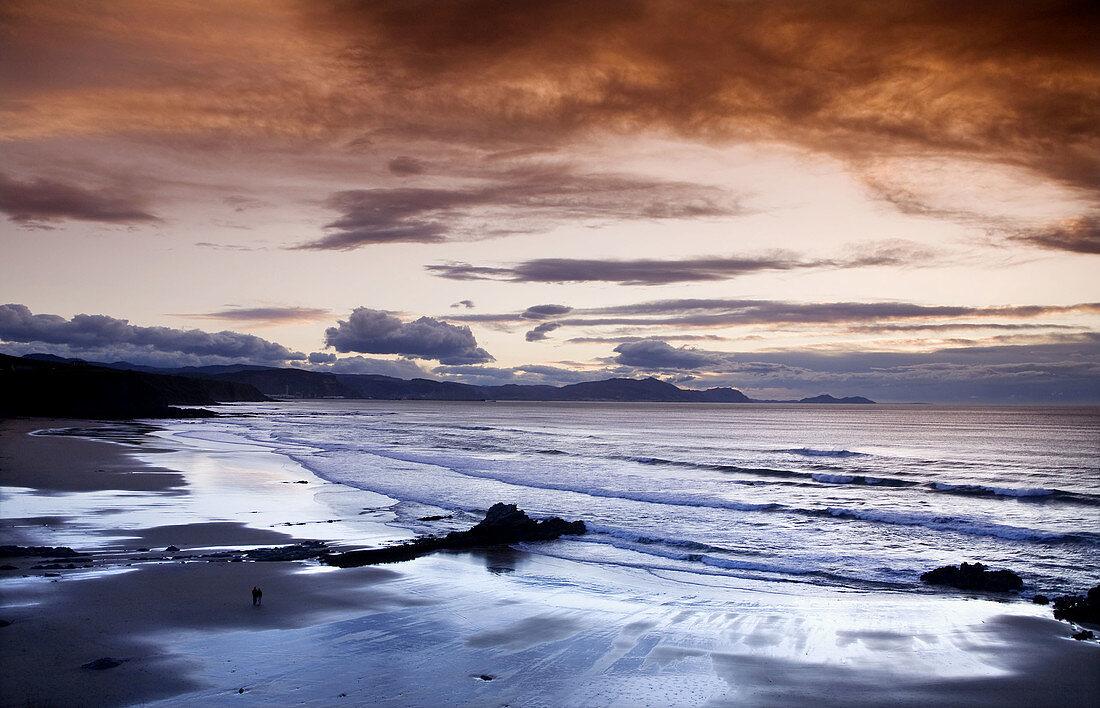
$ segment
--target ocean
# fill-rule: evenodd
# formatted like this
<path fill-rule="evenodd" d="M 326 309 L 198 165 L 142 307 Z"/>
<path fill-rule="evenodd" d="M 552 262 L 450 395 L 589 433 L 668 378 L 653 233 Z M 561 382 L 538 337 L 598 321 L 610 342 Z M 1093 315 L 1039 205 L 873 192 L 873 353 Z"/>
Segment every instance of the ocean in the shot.
<path fill-rule="evenodd" d="M 242 440 L 286 454 L 325 479 L 384 495 L 392 525 L 406 536 L 468 528 L 495 502 L 515 503 L 535 517 L 555 515 L 587 523 L 589 534 L 529 547 L 528 551 L 583 562 L 632 567 L 686 582 L 715 575 L 863 589 L 924 590 L 918 575 L 939 565 L 978 561 L 1022 575 L 1027 593 L 1059 594 L 1083 591 L 1100 580 L 1100 407 L 947 407 L 920 405 L 851 405 L 443 402 L 327 400 L 228 405 L 225 419 L 171 422 L 172 435 L 199 440 Z"/>

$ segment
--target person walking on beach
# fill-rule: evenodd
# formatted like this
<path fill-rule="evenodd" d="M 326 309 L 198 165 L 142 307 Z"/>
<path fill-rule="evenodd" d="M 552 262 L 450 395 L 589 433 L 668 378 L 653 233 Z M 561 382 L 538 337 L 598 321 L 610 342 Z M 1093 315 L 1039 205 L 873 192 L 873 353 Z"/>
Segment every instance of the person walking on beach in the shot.
<path fill-rule="evenodd" d="M 252 590 L 252 598 L 254 607 L 262 604 L 262 590 L 259 588 L 254 586 Z"/>

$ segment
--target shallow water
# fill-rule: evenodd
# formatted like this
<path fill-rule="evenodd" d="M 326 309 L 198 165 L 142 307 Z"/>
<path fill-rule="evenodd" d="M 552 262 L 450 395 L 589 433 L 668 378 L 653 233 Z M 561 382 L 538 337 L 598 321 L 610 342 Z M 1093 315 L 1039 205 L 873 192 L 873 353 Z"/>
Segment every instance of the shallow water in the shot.
<path fill-rule="evenodd" d="M 395 524 L 408 531 L 438 533 L 467 526 L 495 501 L 514 502 L 534 514 L 585 520 L 592 533 L 535 549 L 571 559 L 706 576 L 721 575 L 839 586 L 917 588 L 919 573 L 942 564 L 976 560 L 1018 571 L 1035 592 L 1078 592 L 1100 579 L 1100 407 L 1024 407 L 834 406 L 572 403 L 478 403 L 374 401 L 319 401 L 226 406 L 240 417 L 171 423 L 171 435 L 206 444 L 244 439 L 289 455 L 325 478 L 392 497 Z M 417 519 L 440 513 L 454 518 L 428 523 Z"/>

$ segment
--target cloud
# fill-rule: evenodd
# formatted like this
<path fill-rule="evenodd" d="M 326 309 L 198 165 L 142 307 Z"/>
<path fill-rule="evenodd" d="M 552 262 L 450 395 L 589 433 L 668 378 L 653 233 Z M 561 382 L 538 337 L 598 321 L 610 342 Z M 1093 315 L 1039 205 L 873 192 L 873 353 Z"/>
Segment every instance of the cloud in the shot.
<path fill-rule="evenodd" d="M 618 355 L 616 362 L 623 365 L 648 369 L 696 369 L 717 363 L 718 359 L 714 354 L 683 347 L 675 348 L 662 341 L 650 339 L 621 344 L 614 349 Z"/>
<path fill-rule="evenodd" d="M 403 110 L 407 129 L 471 140 L 507 136 L 533 143 L 601 128 L 614 131 L 661 130 L 707 139 L 779 140 L 855 161 L 870 155 L 920 152 L 963 155 L 1027 168 L 1064 182 L 1097 189 L 1097 127 L 1100 112 L 1092 98 L 1097 86 L 1094 46 L 1100 23 L 1094 4 L 1077 0 L 1043 0 L 1028 3 L 915 1 L 900 3 L 848 0 L 719 3 L 615 0 L 582 6 L 569 2 L 513 3 L 487 10 L 484 0 L 460 0 L 426 10 L 420 2 L 374 2 L 315 7 L 315 25 L 346 46 L 346 56 L 368 86 L 379 87 Z"/>
<path fill-rule="evenodd" d="M 336 327 L 327 328 L 325 335 L 326 346 L 334 348 L 341 353 L 352 352 L 382 354 L 398 354 L 408 357 L 437 360 L 444 364 L 462 364 L 481 363 L 494 360 L 490 354 L 478 346 L 469 327 L 451 325 L 429 317 L 424 317 L 406 323 L 389 313 L 360 306 L 354 310 L 346 321 L 340 320 Z"/>
<path fill-rule="evenodd" d="M 519 316 L 526 319 L 544 319 L 569 313 L 573 308 L 568 306 L 553 304 L 546 304 L 542 305 L 537 305 L 529 307 Z"/>
<path fill-rule="evenodd" d="M 629 343 L 650 339 L 650 337 L 634 336 L 613 336 L 609 337 L 582 337 L 570 338 L 567 342 L 582 344 L 603 344 L 612 343 L 616 344 Z M 717 335 L 662 334 L 659 339 L 666 342 L 671 341 L 727 341 L 727 338 Z"/>
<path fill-rule="evenodd" d="M 332 353 L 318 352 L 311 352 L 308 357 L 309 364 L 330 364 L 336 361 L 337 359 L 336 355 Z"/>
<path fill-rule="evenodd" d="M 146 327 L 131 325 L 128 321 L 107 316 L 81 314 L 68 319 L 56 315 L 44 314 L 34 315 L 26 306 L 19 304 L 0 305 L 0 340 L 7 342 L 65 346 L 66 351 L 96 353 L 115 352 L 137 356 L 148 355 L 175 355 L 222 360 L 244 361 L 260 364 L 273 364 L 306 359 L 304 354 L 291 351 L 279 344 L 251 335 L 228 331 L 213 333 L 197 330 L 183 330 L 164 327 Z"/>
<path fill-rule="evenodd" d="M 980 306 L 932 305 L 901 302 L 802 302 L 713 298 L 709 299 L 669 299 L 614 306 L 574 309 L 554 321 L 564 326 L 579 327 L 606 326 L 662 327 L 727 327 L 743 325 L 796 325 L 873 323 L 883 327 L 892 321 L 972 319 L 977 318 L 1025 319 L 1072 314 L 1100 314 L 1100 303 L 1080 303 L 1068 305 L 1026 305 Z M 456 321 L 495 323 L 523 322 L 522 313 L 454 315 Z"/>
<path fill-rule="evenodd" d="M 482 186 L 462 189 L 419 188 L 384 188 L 340 191 L 329 198 L 328 206 L 340 213 L 340 217 L 324 226 L 329 235 L 298 247 L 315 250 L 349 250 L 372 244 L 399 242 L 435 243 L 457 239 L 479 239 L 547 230 L 565 221 L 586 221 L 676 219 L 727 216 L 741 211 L 732 196 L 717 188 L 681 182 L 666 182 L 621 175 L 579 175 L 564 168 L 534 167 L 510 171 Z"/>
<path fill-rule="evenodd" d="M 463 263 L 429 265 L 424 268 L 439 277 L 455 280 L 500 280 L 514 282 L 564 283 L 569 282 L 613 282 L 624 285 L 663 285 L 672 283 L 726 280 L 759 272 L 816 269 L 844 269 L 874 266 L 903 266 L 914 267 L 928 264 L 933 257 L 927 250 L 902 242 L 887 247 L 872 245 L 864 247 L 862 256 L 838 259 L 805 259 L 789 252 L 777 251 L 767 255 L 734 258 L 715 256 L 686 259 L 641 259 L 637 260 L 548 258 L 536 259 L 505 267 L 476 266 Z"/>
<path fill-rule="evenodd" d="M 459 308 L 461 307 L 469 309 L 476 307 L 472 300 L 466 300 L 462 300 L 452 304 L 451 307 L 454 308 Z"/>
<path fill-rule="evenodd" d="M 1013 240 L 1041 248 L 1084 254 L 1100 254 L 1100 217 L 1094 216 L 1082 217 L 1044 228 L 1019 229 L 1010 235 Z"/>
<path fill-rule="evenodd" d="M 410 359 L 402 358 L 394 360 L 388 359 L 379 359 L 359 356 L 337 358 L 330 366 L 325 366 L 322 370 L 340 374 L 369 374 L 408 379 L 415 378 L 422 378 L 430 376 L 429 372 Z"/>
<path fill-rule="evenodd" d="M 400 156 L 391 160 L 387 164 L 387 169 L 394 174 L 404 176 L 422 174 L 425 170 L 424 162 L 408 156 Z"/>
<path fill-rule="evenodd" d="M 223 203 L 231 207 L 237 212 L 244 212 L 249 210 L 272 206 L 269 202 L 251 197 L 240 195 L 230 195 L 223 198 Z"/>
<path fill-rule="evenodd" d="M 8 215 L 9 220 L 31 226 L 44 222 L 71 220 L 118 224 L 125 224 L 156 221 L 157 217 L 145 210 L 142 200 L 132 195 L 109 189 L 92 190 L 72 184 L 42 179 L 26 182 L 14 181 L 0 174 L 0 211 Z"/>
<path fill-rule="evenodd" d="M 747 391 L 785 389 L 799 397 L 829 391 L 839 395 L 865 395 L 882 401 L 1007 402 L 1092 402 L 1100 399 L 1100 333 L 1082 333 L 1059 343 L 998 346 L 965 346 L 925 352 L 834 351 L 722 352 L 672 347 L 657 339 L 616 346 L 614 363 L 625 368 L 621 375 L 669 374 L 673 372 L 690 372 L 695 378 L 692 387 L 732 386 Z"/>
<path fill-rule="evenodd" d="M 560 323 L 552 322 L 545 322 L 538 325 L 526 333 L 525 337 L 526 341 L 531 342 L 544 340 L 548 339 L 547 334 L 561 327 Z"/>
<path fill-rule="evenodd" d="M 213 319 L 271 326 L 314 322 L 326 318 L 331 314 L 329 310 L 317 308 L 299 307 L 258 307 L 256 308 L 232 308 L 215 312 L 172 315 L 174 316 Z"/>
<path fill-rule="evenodd" d="M 4 16 L 7 60 L 0 70 L 9 100 L 1 138 L 139 134 L 145 139 L 191 137 L 196 142 L 339 143 L 381 136 L 429 138 L 439 144 L 477 145 L 500 153 L 552 148 L 579 136 L 654 133 L 708 141 L 778 142 L 855 163 L 879 155 L 951 155 L 1018 167 L 1094 191 L 1098 186 L 1095 37 L 1100 33 L 1097 5 L 1087 0 L 996 1 L 754 0 L 727 3 L 666 0 L 608 0 L 594 3 L 377 0 L 373 2 L 221 3 L 216 8 L 119 0 L 108 3 L 16 3 Z M 132 61 L 157 55 L 157 62 Z"/>

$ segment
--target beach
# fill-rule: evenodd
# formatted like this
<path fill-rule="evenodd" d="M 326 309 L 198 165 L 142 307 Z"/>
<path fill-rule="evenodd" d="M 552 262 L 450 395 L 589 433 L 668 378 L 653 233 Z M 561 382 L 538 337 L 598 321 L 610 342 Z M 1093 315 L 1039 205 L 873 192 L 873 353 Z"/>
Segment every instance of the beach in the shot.
<path fill-rule="evenodd" d="M 351 569 L 330 569 L 314 561 L 255 562 L 206 557 L 219 552 L 323 540 L 334 550 L 373 547 L 413 536 L 395 522 L 396 499 L 326 480 L 269 447 L 230 437 L 183 440 L 121 425 L 112 442 L 71 435 L 31 435 L 32 431 L 97 427 L 96 423 L 26 419 L 0 423 L 0 545 L 65 546 L 90 555 L 59 563 L 76 568 L 33 569 L 54 562 L 37 558 L 4 559 L 18 569 L 0 571 L 0 649 L 3 705 L 275 705 L 510 706 L 1093 705 L 1100 688 L 1100 645 L 1070 639 L 1071 625 L 1051 619 L 1050 610 L 1013 597 L 1005 599 L 949 591 L 917 593 L 699 574 L 578 560 L 522 547 L 463 553 L 438 553 L 407 562 Z M 81 667 L 106 656 L 123 662 L 103 671 Z M 262 605 L 254 606 L 249 591 L 263 588 Z"/>

